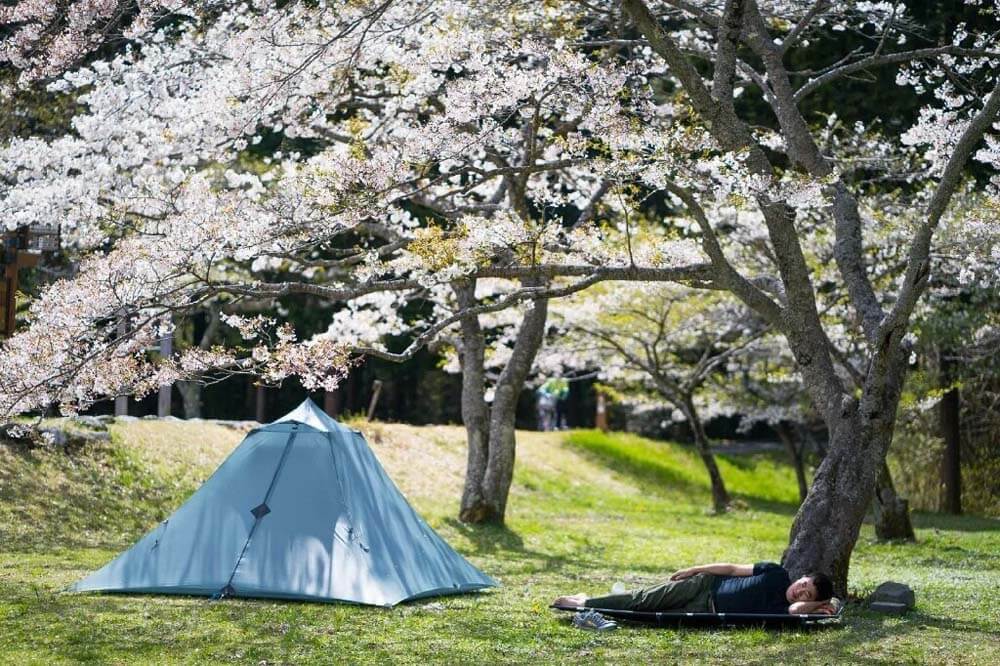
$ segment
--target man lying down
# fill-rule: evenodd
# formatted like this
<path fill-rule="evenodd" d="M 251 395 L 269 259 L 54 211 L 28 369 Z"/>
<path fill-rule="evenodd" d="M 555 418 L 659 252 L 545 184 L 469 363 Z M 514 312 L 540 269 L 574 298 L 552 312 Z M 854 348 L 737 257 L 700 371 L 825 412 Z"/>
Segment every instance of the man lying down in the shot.
<path fill-rule="evenodd" d="M 627 592 L 598 597 L 587 597 L 584 593 L 556 598 L 554 605 L 562 607 L 581 607 L 649 612 L 667 612 L 794 614 L 831 614 L 835 612 L 832 581 L 823 573 L 810 573 L 792 582 L 788 573 L 782 566 L 767 561 L 751 565 L 722 563 L 702 565 L 680 570 L 660 584 Z"/>

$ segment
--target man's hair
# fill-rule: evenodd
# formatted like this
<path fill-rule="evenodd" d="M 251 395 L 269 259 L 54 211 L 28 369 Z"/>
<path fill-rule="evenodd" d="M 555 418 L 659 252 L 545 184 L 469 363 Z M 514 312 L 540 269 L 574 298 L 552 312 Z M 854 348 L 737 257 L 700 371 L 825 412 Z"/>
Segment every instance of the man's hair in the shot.
<path fill-rule="evenodd" d="M 820 572 L 812 572 L 805 575 L 813 581 L 816 591 L 816 601 L 826 601 L 833 597 L 833 583 L 829 576 Z"/>

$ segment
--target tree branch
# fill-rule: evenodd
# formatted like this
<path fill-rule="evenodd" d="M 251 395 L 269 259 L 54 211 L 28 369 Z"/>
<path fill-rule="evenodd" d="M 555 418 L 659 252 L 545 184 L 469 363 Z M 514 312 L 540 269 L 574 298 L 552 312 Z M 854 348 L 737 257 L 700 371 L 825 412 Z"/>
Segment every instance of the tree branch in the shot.
<path fill-rule="evenodd" d="M 489 267 L 478 269 L 475 273 L 476 277 L 519 279 L 531 277 L 569 277 L 592 276 L 598 281 L 614 280 L 623 281 L 676 282 L 684 284 L 694 283 L 698 287 L 710 289 L 718 288 L 716 282 L 718 275 L 711 264 L 696 264 L 672 267 L 614 266 L 540 264 L 533 266 Z"/>
<path fill-rule="evenodd" d="M 577 219 L 569 229 L 571 231 L 581 227 L 590 222 L 595 217 L 597 206 L 611 188 L 611 182 L 608 180 L 602 180 L 596 191 L 593 193 L 588 202 Z"/>
<path fill-rule="evenodd" d="M 834 369 L 817 309 L 809 270 L 794 223 L 794 212 L 783 201 L 773 201 L 762 195 L 757 201 L 767 226 L 769 238 L 776 254 L 779 271 L 788 297 L 789 307 L 785 309 L 780 328 L 786 332 L 800 368 L 815 381 L 806 382 L 814 392 L 816 403 L 825 413 L 832 414 L 838 407 L 844 394 L 844 388 Z M 745 162 L 752 173 L 773 178 L 773 169 L 764 151 L 754 140 L 747 124 L 708 95 L 704 83 L 697 72 L 659 25 L 642 0 L 623 0 L 623 6 L 658 55 L 666 61 L 671 72 L 681 81 L 693 105 L 721 147 L 728 151 L 747 151 Z M 748 4 L 744 13 L 744 23 L 752 28 L 753 24 L 747 22 L 760 15 L 753 0 L 747 0 Z M 773 56 L 774 48 L 772 43 L 769 57 Z M 759 43 L 760 50 L 765 51 L 764 44 Z M 786 137 L 790 143 L 796 137 Z"/>
<path fill-rule="evenodd" d="M 819 88 L 840 78 L 865 69 L 891 64 L 896 64 L 920 59 L 933 58 L 942 55 L 1000 58 L 1000 52 L 987 50 L 963 48 L 952 45 L 945 46 L 926 48 L 891 54 L 873 55 L 854 62 L 837 67 L 815 78 L 809 80 L 795 92 L 793 100 L 797 103 Z"/>
<path fill-rule="evenodd" d="M 258 298 L 265 297 L 278 297 L 293 294 L 311 294 L 332 301 L 341 301 L 353 299 L 372 293 L 387 291 L 400 291 L 424 288 L 418 280 L 395 280 L 368 282 L 352 286 L 334 287 L 311 283 L 294 281 L 275 283 L 250 282 L 246 283 L 226 283 L 212 282 L 194 291 L 195 296 L 202 294 L 228 293 Z"/>
<path fill-rule="evenodd" d="M 930 272 L 930 247 L 934 231 L 946 209 L 955 190 L 959 184 L 962 172 L 972 153 L 990 127 L 1000 114 L 1000 81 L 999 79 L 982 108 L 971 120 L 959 139 L 945 167 L 937 187 L 928 205 L 924 221 L 915 234 L 908 253 L 907 267 L 896 302 L 878 330 L 878 340 L 880 349 L 897 328 L 905 324 L 924 289 Z"/>
<path fill-rule="evenodd" d="M 665 188 L 680 198 L 697 222 L 702 232 L 702 246 L 720 277 L 720 282 L 774 326 L 780 328 L 782 321 L 781 307 L 739 273 L 727 259 L 709 220 L 704 210 L 690 191 L 667 179 Z"/>
<path fill-rule="evenodd" d="M 638 29 L 647 39 L 655 52 L 666 61 L 672 74 L 678 78 L 691 100 L 694 107 L 708 124 L 712 124 L 724 114 L 724 109 L 711 95 L 701 76 L 680 49 L 660 26 L 656 18 L 643 0 L 623 0 L 622 5 L 633 21 Z"/>
<path fill-rule="evenodd" d="M 833 166 L 821 153 L 803 116 L 797 105 L 787 71 L 782 60 L 782 50 L 775 47 L 755 3 L 751 0 L 747 13 L 748 33 L 748 44 L 761 58 L 765 65 L 772 94 L 769 100 L 787 140 L 788 155 L 807 170 L 815 179 L 825 179 L 833 173 Z M 866 336 L 870 341 L 874 339 L 875 331 L 884 314 L 867 275 L 863 254 L 861 219 L 856 199 L 840 179 L 825 191 L 832 196 L 836 237 L 835 252 L 838 268 L 846 282 L 851 300 Z"/>
<path fill-rule="evenodd" d="M 815 0 L 814 4 L 803 16 L 781 43 L 780 50 L 782 54 L 786 53 L 799 39 L 812 22 L 816 15 L 827 8 L 830 4 L 829 0 Z"/>
<path fill-rule="evenodd" d="M 726 0 L 722 20 L 717 32 L 717 45 L 713 76 L 712 94 L 718 102 L 731 108 L 733 104 L 733 87 L 736 65 L 736 55 L 743 19 L 744 4 L 746 0 Z"/>
<path fill-rule="evenodd" d="M 431 341 L 441 332 L 453 324 L 466 318 L 499 311 L 528 300 L 538 300 L 564 297 L 590 287 L 600 281 L 598 277 L 592 275 L 566 286 L 560 287 L 551 287 L 541 286 L 525 287 L 510 293 L 492 303 L 462 308 L 436 323 L 423 332 L 408 345 L 402 352 L 396 353 L 369 346 L 352 347 L 351 351 L 356 354 L 373 356 L 387 361 L 402 362 L 409 360 L 422 348 Z"/>

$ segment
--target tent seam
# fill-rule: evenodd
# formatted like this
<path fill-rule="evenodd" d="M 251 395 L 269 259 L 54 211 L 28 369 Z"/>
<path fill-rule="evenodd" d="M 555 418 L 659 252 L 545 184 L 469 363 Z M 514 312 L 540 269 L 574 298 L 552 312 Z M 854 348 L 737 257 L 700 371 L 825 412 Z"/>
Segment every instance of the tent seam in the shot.
<path fill-rule="evenodd" d="M 220 596 L 228 596 L 232 590 L 232 583 L 243 559 L 257 527 L 264 516 L 255 517 L 254 523 L 251 527 L 246 540 L 233 568 L 232 572 L 226 584 L 219 593 Z M 266 505 L 267 502 L 270 498 L 286 460 L 291 447 L 298 433 L 297 424 L 290 433 L 283 451 L 262 503 Z"/>

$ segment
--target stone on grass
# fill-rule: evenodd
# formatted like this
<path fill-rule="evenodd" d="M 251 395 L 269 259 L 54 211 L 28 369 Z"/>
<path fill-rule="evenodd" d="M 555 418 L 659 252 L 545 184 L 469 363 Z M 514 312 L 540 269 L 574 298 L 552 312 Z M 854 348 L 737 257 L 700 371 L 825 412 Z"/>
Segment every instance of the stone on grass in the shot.
<path fill-rule="evenodd" d="M 71 420 L 76 424 L 97 430 L 106 430 L 107 421 L 99 417 L 83 415 L 77 415 Z"/>
<path fill-rule="evenodd" d="M 39 428 L 39 432 L 47 443 L 58 448 L 66 448 L 69 439 L 66 431 L 62 429 L 53 427 L 44 427 Z"/>
<path fill-rule="evenodd" d="M 50 446 L 68 452 L 81 449 L 95 443 L 110 441 L 110 435 L 106 430 L 94 432 L 88 431 L 68 430 L 56 427 L 41 427 L 38 431 L 45 443 Z"/>

